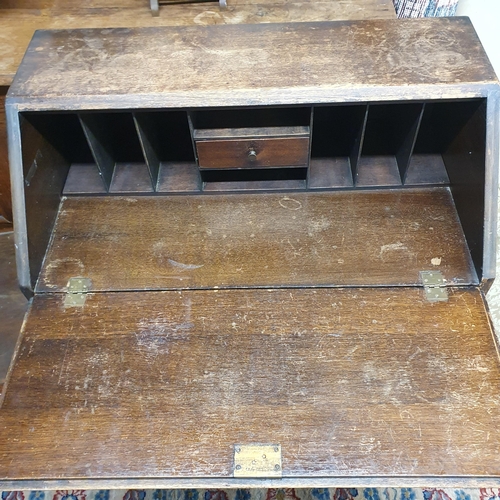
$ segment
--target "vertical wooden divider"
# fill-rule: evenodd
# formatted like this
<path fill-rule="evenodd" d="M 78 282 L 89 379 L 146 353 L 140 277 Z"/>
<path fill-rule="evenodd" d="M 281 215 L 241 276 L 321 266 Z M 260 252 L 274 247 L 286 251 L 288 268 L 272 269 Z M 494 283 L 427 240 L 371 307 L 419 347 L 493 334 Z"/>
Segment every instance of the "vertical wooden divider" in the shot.
<path fill-rule="evenodd" d="M 313 129 L 314 121 L 314 106 L 311 106 L 310 111 L 309 134 L 309 138 L 308 161 L 308 166 L 306 176 L 306 186 L 309 186 L 310 182 L 310 172 L 311 170 L 310 165 L 312 157 L 312 147 L 313 135 L 314 127 Z"/>
<path fill-rule="evenodd" d="M 160 167 L 160 160 L 157 152 L 158 150 L 158 128 L 155 124 L 151 116 L 143 113 L 132 113 L 134 123 L 138 136 L 142 151 L 147 165 L 154 191 L 157 191 L 158 182 Z"/>
<path fill-rule="evenodd" d="M 194 139 L 195 124 L 193 118 L 192 112 L 188 110 L 187 113 L 188 126 L 189 128 L 192 146 L 196 165 L 199 166 L 198 153 L 195 140 Z M 199 177 L 199 182 L 200 190 L 203 191 L 205 187 L 205 181 L 201 175 L 198 167 Z"/>
<path fill-rule="evenodd" d="M 196 145 L 194 138 L 194 135 L 195 125 L 193 121 L 193 116 L 190 110 L 189 112 L 188 110 L 187 115 L 188 123 L 191 139 L 194 155 L 195 157 L 195 161 L 198 165 L 198 155 Z"/>
<path fill-rule="evenodd" d="M 356 186 L 357 180 L 357 169 L 358 163 L 361 153 L 364 140 L 370 105 L 366 105 L 366 109 L 364 115 L 362 125 L 360 128 L 350 155 L 350 162 L 353 182 L 353 186 Z"/>
<path fill-rule="evenodd" d="M 414 117 L 411 113 L 409 116 L 410 124 L 410 128 L 403 142 L 396 153 L 396 159 L 402 183 L 405 185 L 408 168 L 410 161 L 418 135 L 423 115 L 425 111 L 425 102 L 420 107 L 420 109 L 411 110 L 417 114 Z"/>
<path fill-rule="evenodd" d="M 79 119 L 92 154 L 107 191 L 109 191 L 114 170 L 115 162 L 112 155 L 109 150 L 110 141 L 107 139 L 111 131 L 105 127 L 104 123 L 100 121 L 98 115 L 89 113 L 90 114 L 78 114 Z"/>

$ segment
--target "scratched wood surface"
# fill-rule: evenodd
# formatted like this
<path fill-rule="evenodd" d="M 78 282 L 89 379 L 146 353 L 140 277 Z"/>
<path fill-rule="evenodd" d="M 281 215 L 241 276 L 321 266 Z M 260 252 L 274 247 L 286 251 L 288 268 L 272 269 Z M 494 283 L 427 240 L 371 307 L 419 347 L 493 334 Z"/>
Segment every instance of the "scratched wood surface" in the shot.
<path fill-rule="evenodd" d="M 137 290 L 183 288 L 299 286 L 388 285 L 420 284 L 419 271 L 430 269 L 440 270 L 448 283 L 465 284 L 475 282 L 476 277 L 448 188 L 281 194 L 274 193 L 156 197 L 73 197 L 63 200 L 52 240 L 37 287 L 37 292 L 64 291 L 70 277 L 83 276 L 92 279 L 92 290 Z"/>
<path fill-rule="evenodd" d="M 0 386 L 4 382 L 13 354 L 27 307 L 27 301 L 19 289 L 17 281 L 15 260 L 14 241 L 13 233 L 4 233 L 0 232 L 0 316 L 1 320 L 0 325 Z"/>
<path fill-rule="evenodd" d="M 83 308 L 64 309 L 64 293 L 35 296 L 0 413 L 0 477 L 4 479 L 62 478 L 231 477 L 233 443 L 276 442 L 282 444 L 284 477 L 331 476 L 500 476 L 497 432 L 500 425 L 500 368 L 490 327 L 479 290 L 451 287 L 449 302 L 428 303 L 419 288 L 260 290 L 211 290 L 90 294 Z"/>
<path fill-rule="evenodd" d="M 148 0 L 109 1 L 103 0 L 82 1 L 78 0 L 50 1 L 37 0 L 28 2 L 12 1 L 2 1 L 0 11 L 0 85 L 10 85 L 35 29 L 95 28 L 194 25 L 295 22 L 359 19 L 391 19 L 396 17 L 393 5 L 391 0 L 302 0 L 298 1 L 272 0 L 257 1 L 253 0 L 231 0 L 227 9 L 221 10 L 216 3 L 171 5 L 160 8 L 160 17 L 152 17 Z"/>
<path fill-rule="evenodd" d="M 377 20 L 328 23 L 253 24 L 212 26 L 102 30 L 40 31 L 36 33 L 10 90 L 11 97 L 29 97 L 31 105 L 60 108 L 65 103 L 75 108 L 115 107 L 122 108 L 139 105 L 148 107 L 217 106 L 327 102 L 349 100 L 366 100 L 369 93 L 365 86 L 369 87 L 383 100 L 405 92 L 423 99 L 426 90 L 431 97 L 465 97 L 463 83 L 471 93 L 471 83 L 480 86 L 498 81 L 468 18 L 430 18 L 417 20 Z M 436 92 L 436 84 L 450 87 Z"/>

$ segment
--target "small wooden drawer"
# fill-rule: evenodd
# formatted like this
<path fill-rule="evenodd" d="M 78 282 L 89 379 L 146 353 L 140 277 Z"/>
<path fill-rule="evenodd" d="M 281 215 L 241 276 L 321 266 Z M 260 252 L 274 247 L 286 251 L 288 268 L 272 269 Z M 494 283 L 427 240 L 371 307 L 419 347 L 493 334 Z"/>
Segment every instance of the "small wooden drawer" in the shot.
<path fill-rule="evenodd" d="M 195 130 L 194 135 L 199 165 L 199 169 L 231 169 L 254 168 L 301 167 L 307 167 L 309 155 L 310 133 L 310 127 L 283 127 L 228 129 L 217 129 Z"/>

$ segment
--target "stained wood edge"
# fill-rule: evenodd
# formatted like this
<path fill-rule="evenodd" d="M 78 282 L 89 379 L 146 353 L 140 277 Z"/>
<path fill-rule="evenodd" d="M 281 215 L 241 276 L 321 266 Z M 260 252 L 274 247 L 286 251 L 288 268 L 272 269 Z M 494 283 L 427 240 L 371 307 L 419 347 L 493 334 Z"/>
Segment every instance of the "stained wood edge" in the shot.
<path fill-rule="evenodd" d="M 479 289 L 480 295 L 483 305 L 491 334 L 496 353 L 497 353 L 498 359 L 500 359 L 500 332 L 497 331 L 491 315 L 489 303 L 486 297 L 487 291 L 484 287 L 484 283 L 487 282 L 489 283 L 488 291 L 492 284 L 494 280 L 493 279 L 489 280 L 485 280 L 479 285 Z"/>
<path fill-rule="evenodd" d="M 482 51 L 481 44 L 469 18 L 465 17 L 452 18 L 398 19 L 352 20 L 272 23 L 273 31 L 278 30 L 295 29 L 299 25 L 305 29 L 327 29 L 331 26 L 356 27 L 360 26 L 374 30 L 386 31 L 395 26 L 402 31 L 408 26 L 420 23 L 422 27 L 434 29 L 438 31 L 443 27 L 448 29 L 451 22 L 457 28 L 467 30 L 468 42 L 473 50 Z M 28 96 L 37 97 L 33 90 L 23 89 L 23 82 L 29 80 L 31 73 L 28 62 L 37 64 L 37 59 L 33 60 L 36 48 L 40 41 L 49 34 L 79 33 L 86 36 L 91 36 L 99 32 L 99 28 L 85 28 L 79 29 L 37 30 L 30 43 L 24 59 L 20 66 L 12 83 L 9 94 L 13 96 Z M 478 74 L 463 76 L 459 84 L 467 86 L 475 84 L 483 84 L 499 82 L 490 63 L 485 56 L 483 62 L 482 72 Z M 194 27 L 205 36 L 217 38 L 231 30 L 238 28 L 238 25 L 228 24 L 199 26 Z M 168 28 L 172 33 L 176 33 L 182 37 L 190 38 L 194 26 L 177 26 Z M 214 91 L 219 95 L 218 101 L 225 107 L 224 101 L 234 96 L 228 94 L 225 89 L 211 89 L 203 91 L 208 94 Z M 156 26 L 140 27 L 149 36 L 157 36 L 165 27 Z M 66 88 L 52 96 L 56 99 L 67 97 Z M 260 29 L 264 31 L 269 23 L 254 24 L 252 30 Z M 259 102 L 261 92 L 266 89 L 254 89 L 255 95 L 255 102 Z M 88 90 L 82 88 L 77 97 L 83 97 Z M 192 98 L 197 100 L 200 93 L 191 91 Z M 159 91 L 154 89 L 153 94 L 163 96 L 163 88 Z M 244 92 L 247 97 L 246 103 L 248 104 L 249 89 L 245 88 Z M 399 83 L 400 88 L 407 87 L 407 82 Z M 451 79 L 442 85 L 454 85 Z M 428 86 L 435 87 L 440 85 L 439 81 Z M 101 89 L 95 89 L 96 95 L 101 95 Z M 419 77 L 418 85 L 426 83 Z M 381 87 L 392 85 L 384 81 Z M 371 82 L 365 80 L 365 86 L 370 86 Z M 434 96 L 445 97 L 434 91 Z M 280 89 L 280 93 L 288 92 L 284 89 Z M 171 92 L 177 94 L 178 88 Z M 289 99 L 282 95 L 280 99 Z M 122 98 L 123 94 L 114 97 Z M 43 94 L 37 96 L 43 98 Z"/>
<path fill-rule="evenodd" d="M 3 404 L 6 392 L 8 389 L 9 382 L 16 363 L 19 355 L 20 348 L 22 344 L 24 337 L 26 324 L 32 307 L 33 300 L 30 299 L 28 305 L 21 327 L 14 349 L 11 361 L 6 375 L 4 379 L 0 383 L 0 411 L 1 411 Z M 0 489 L 1 487 L 2 480 L 0 477 Z"/>
<path fill-rule="evenodd" d="M 483 278 L 480 283 L 479 285 L 481 292 L 485 295 L 487 294 L 493 284 L 495 280 L 494 278 Z M 487 304 L 486 299 L 485 302 Z"/>
<path fill-rule="evenodd" d="M 496 488 L 500 487 L 500 477 L 472 477 L 464 476 L 450 477 L 428 476 L 384 476 L 368 477 L 362 476 L 349 478 L 337 476 L 330 477 L 309 477 L 272 479 L 208 478 L 195 479 L 191 478 L 176 479 L 170 478 L 157 478 L 137 479 L 133 478 L 107 479 L 76 479 L 64 480 L 54 479 L 38 480 L 0 481 L 0 489 L 7 490 L 47 490 L 62 489 L 66 490 L 87 489 L 179 489 L 219 489 L 252 488 L 343 488 L 351 487 L 364 488 L 372 487 L 379 488 L 391 487 L 404 488 Z"/>
<path fill-rule="evenodd" d="M 483 266 L 482 273 L 483 279 L 494 279 L 496 275 L 496 268 L 498 204 L 499 163 L 500 153 L 500 86 L 495 86 L 490 91 L 487 98 L 486 121 L 486 145 L 487 143 L 485 162 L 485 197 L 484 216 L 485 220 L 483 232 Z"/>
<path fill-rule="evenodd" d="M 42 97 L 38 96 L 19 96 L 9 90 L 5 102 L 16 103 L 19 112 L 34 111 L 53 111 L 70 110 L 76 112 L 80 111 L 148 109 L 177 109 L 181 108 L 198 109 L 210 107 L 246 107 L 250 99 L 261 105 L 271 106 L 290 105 L 311 105 L 351 103 L 384 102 L 408 100 L 469 99 L 489 97 L 492 92 L 500 90 L 498 79 L 481 82 L 441 84 L 403 85 L 375 85 L 371 86 L 361 85 L 350 86 L 348 94 L 342 86 L 324 86 L 318 89 L 312 82 L 310 86 L 297 88 L 276 88 L 262 89 L 254 94 L 248 90 L 233 90 L 222 97 L 218 90 L 197 91 L 195 95 L 189 91 L 166 92 L 155 94 L 140 94 L 80 95 L 77 100 L 71 96 Z"/>
<path fill-rule="evenodd" d="M 16 263 L 17 273 L 19 285 L 23 293 L 29 300 L 33 295 L 33 287 L 31 281 L 31 273 L 29 263 L 27 219 L 25 207 L 26 205 L 25 195 L 20 124 L 19 119 L 19 113 L 16 102 L 10 102 L 7 97 L 5 104 L 5 108 L 7 127 L 9 131 L 8 136 L 8 146 L 10 173 L 12 208 L 14 223 L 14 232 Z"/>
<path fill-rule="evenodd" d="M 220 140 L 243 139 L 265 138 L 300 137 L 304 137 L 308 138 L 310 134 L 310 126 L 284 126 L 282 127 L 254 127 L 203 129 L 195 128 L 193 132 L 193 137 L 194 141 L 212 140 L 216 139 Z"/>

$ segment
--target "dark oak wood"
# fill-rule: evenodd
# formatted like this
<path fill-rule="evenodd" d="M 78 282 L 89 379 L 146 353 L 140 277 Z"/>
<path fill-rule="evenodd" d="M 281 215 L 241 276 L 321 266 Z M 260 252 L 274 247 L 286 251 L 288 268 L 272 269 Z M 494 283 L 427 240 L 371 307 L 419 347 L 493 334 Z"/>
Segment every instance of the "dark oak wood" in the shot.
<path fill-rule="evenodd" d="M 285 138 L 260 138 L 232 140 L 212 140 L 196 141 L 197 154 L 200 168 L 213 169 L 224 168 L 303 167 L 308 165 L 309 157 L 309 138 L 299 137 L 289 137 Z"/>
<path fill-rule="evenodd" d="M 356 186 L 361 187 L 380 187 L 401 186 L 402 183 L 396 158 L 393 156 L 379 155 L 377 156 L 361 156 L 358 161 L 357 166 L 357 174 L 355 182 Z"/>
<path fill-rule="evenodd" d="M 284 481 L 344 487 L 348 481 L 378 481 L 391 477 L 406 486 L 421 478 L 472 485 L 481 478 L 500 483 L 500 462 L 495 434 L 500 422 L 499 359 L 480 288 L 494 277 L 499 85 L 468 19 L 432 19 L 419 22 L 309 23 L 136 30 L 132 29 L 41 32 L 36 35 L 7 99 L 21 284 L 32 284 L 45 254 L 32 308 L 0 411 L 0 482 L 51 480 L 59 488 L 77 480 L 98 487 L 110 481 L 136 481 L 141 489 L 149 481 L 237 486 L 232 477 L 234 443 L 279 442 L 283 447 Z M 220 145 L 242 143 L 245 154 L 254 141 L 303 141 L 304 162 L 294 168 L 280 160 L 292 150 L 281 147 L 270 161 L 247 168 L 197 169 L 194 147 L 212 146 L 208 156 L 221 162 Z M 106 196 L 59 197 L 68 168 L 95 163 L 111 187 Z M 408 188 L 412 157 L 432 175 L 445 165 L 451 186 Z M 444 303 L 427 302 L 419 275 L 424 269 L 442 272 L 449 297 Z M 69 278 L 89 277 L 92 285 L 82 308 L 65 307 Z M 265 127 L 310 127 L 311 138 L 292 133 L 262 137 Z M 36 266 L 26 270 L 27 241 L 36 243 Z M 290 191 L 230 194 L 227 190 L 285 189 Z M 469 215 L 466 198 L 477 193 Z M 30 212 L 26 230 L 23 194 Z M 19 133 L 19 119 L 33 127 Z M 260 132 L 249 138 L 247 129 L 257 127 Z"/>
<path fill-rule="evenodd" d="M 239 25 L 137 29 L 56 31 L 36 33 L 10 91 L 10 96 L 44 100 L 42 105 L 60 109 L 65 101 L 75 107 L 96 109 L 104 103 L 116 109 L 137 106 L 135 94 L 140 94 L 142 107 L 247 106 L 251 103 L 282 104 L 326 103 L 359 100 L 364 101 L 375 92 L 381 100 L 413 95 L 418 91 L 420 98 L 436 98 L 436 85 L 448 86 L 448 97 L 466 97 L 473 94 L 474 83 L 483 88 L 486 82 L 496 83 L 496 76 L 467 18 L 435 18 L 418 21 L 410 20 L 376 20 L 364 22 Z M 96 36 L 102 41 L 100 47 L 91 47 Z M 429 43 L 421 43 L 424 35 Z M 468 92 L 459 84 L 467 84 Z M 147 54 L 156 54 L 153 61 Z M 354 59 L 352 47 L 357 47 Z M 294 55 L 288 51 L 294 46 Z M 190 61 L 197 61 L 194 68 Z"/>
<path fill-rule="evenodd" d="M 201 190 L 201 182 L 200 173 L 197 164 L 185 162 L 164 162 L 160 166 L 159 176 L 157 190 L 159 192 L 196 192 Z"/>
<path fill-rule="evenodd" d="M 287 180 L 248 180 L 226 181 L 221 181 L 221 180 L 204 183 L 203 190 L 207 192 L 243 192 L 248 191 L 252 192 L 261 191 L 281 191 L 285 192 L 295 190 L 304 190 L 306 187 L 306 179 L 289 179 Z"/>
<path fill-rule="evenodd" d="M 297 190 L 304 190 L 306 187 L 306 183 L 305 179 L 290 179 L 288 180 L 249 180 L 227 181 L 220 181 L 206 182 L 203 187 L 203 191 L 210 193 L 245 192 L 270 191 L 283 191 L 285 192 Z"/>
<path fill-rule="evenodd" d="M 448 185 L 450 181 L 441 155 L 437 154 L 421 154 L 419 155 L 413 155 L 410 160 L 405 181 L 405 185 L 418 185 L 425 184 Z"/>
<path fill-rule="evenodd" d="M 349 152 L 349 159 L 353 181 L 355 184 L 358 176 L 358 164 L 359 162 L 365 135 L 367 123 L 368 118 L 369 106 L 367 106 L 363 109 L 362 107 L 359 113 L 359 126 L 355 133 L 354 138 L 354 142 Z"/>
<path fill-rule="evenodd" d="M 463 18 L 426 20 L 277 24 L 259 25 L 100 30 L 77 30 L 37 33 L 9 94 L 14 157 L 19 156 L 19 145 L 15 140 L 17 112 L 39 114 L 47 120 L 60 113 L 79 114 L 89 119 L 107 119 L 94 129 L 108 131 L 96 137 L 105 151 L 109 147 L 113 164 L 146 162 L 150 168 L 153 190 L 158 163 L 195 162 L 189 135 L 191 129 L 312 125 L 311 157 L 336 159 L 349 157 L 355 188 L 401 186 L 411 154 L 447 154 L 446 132 L 439 133 L 438 150 L 429 138 L 443 119 L 434 119 L 432 111 L 443 114 L 442 104 L 457 105 L 452 115 L 463 121 L 468 101 L 488 109 L 479 119 L 486 132 L 476 146 L 488 153 L 480 159 L 477 185 L 483 188 L 484 210 L 474 209 L 474 231 L 466 229 L 467 240 L 474 250 L 474 260 L 479 279 L 494 277 L 494 250 L 497 153 L 493 150 L 498 138 L 498 82 L 469 20 Z M 261 172 L 236 177 L 202 172 L 200 186 L 205 190 L 262 189 L 265 185 L 283 189 L 283 182 L 299 189 L 310 179 L 300 166 L 298 174 L 277 174 L 272 178 Z M 160 143 L 177 143 L 177 137 L 167 140 L 171 131 L 179 129 L 182 147 L 155 151 L 154 140 L 149 148 L 133 120 L 136 113 L 145 113 L 152 124 L 170 122 L 162 114 L 178 114 Z M 37 276 L 28 274 L 25 241 L 29 239 L 23 223 L 18 225 L 20 283 L 28 289 Z M 315 128 L 338 120 L 337 125 L 320 133 L 321 139 L 314 141 Z M 336 135 L 350 110 L 340 110 L 341 105 L 354 109 L 345 126 L 345 134 Z M 331 140 L 340 143 L 346 138 L 345 146 L 328 147 L 328 130 L 332 132 Z M 22 192 L 20 170 L 15 167 L 17 185 Z M 106 161 L 105 176 L 109 176 L 112 161 Z M 457 126 L 440 127 L 454 132 L 457 141 Z M 311 110 L 320 120 L 311 119 Z M 21 203 L 16 210 L 23 216 Z M 463 147 L 458 154 L 468 154 Z"/>
<path fill-rule="evenodd" d="M 460 132 L 454 136 L 450 144 L 443 152 L 443 159 L 446 166 L 452 191 L 461 220 L 463 229 L 477 270 L 481 272 L 483 265 L 482 259 L 484 244 L 482 233 L 482 227 L 485 215 L 485 192 L 483 188 L 486 150 L 483 146 L 486 134 L 486 125 L 484 119 L 486 111 L 486 102 L 472 102 L 470 106 L 470 113 L 465 123 L 457 118 L 454 127 L 460 127 Z"/>
<path fill-rule="evenodd" d="M 95 115 L 91 114 L 79 115 L 80 122 L 91 151 L 95 164 L 99 170 L 99 174 L 105 186 L 106 190 L 109 190 L 114 170 L 115 162 L 111 153 L 109 143 L 110 137 L 114 136 L 112 128 L 96 119 Z"/>
<path fill-rule="evenodd" d="M 68 195 L 75 194 L 105 194 L 107 191 L 96 164 L 71 164 L 65 184 L 63 193 Z"/>
<path fill-rule="evenodd" d="M 310 161 L 308 186 L 310 189 L 333 188 L 353 188 L 353 183 L 349 157 L 334 157 L 332 158 L 314 158 Z"/>
<path fill-rule="evenodd" d="M 0 233 L 0 346 L 0 386 L 3 384 L 10 364 L 26 310 L 28 304 L 26 299 L 19 290 L 16 273 L 14 243 L 13 232 L 8 233 Z"/>
<path fill-rule="evenodd" d="M 132 114 L 117 115 L 112 113 L 97 114 L 93 113 L 79 114 L 80 122 L 95 162 L 106 187 L 111 191 L 111 185 L 115 180 L 115 168 L 118 163 L 138 163 L 146 161 L 140 146 L 139 135 Z M 145 165 L 147 191 L 152 191 L 151 177 Z M 141 187 L 144 183 L 144 176 L 139 174 L 137 181 L 133 181 L 132 184 L 138 184 L 139 190 L 144 191 Z M 122 181 L 118 179 L 118 190 L 123 190 Z M 118 176 L 123 177 L 123 168 L 119 168 Z"/>
<path fill-rule="evenodd" d="M 151 178 L 146 164 L 136 163 L 126 164 L 128 163 L 117 163 L 115 166 L 112 180 L 109 192 L 115 194 L 132 193 L 151 193 L 154 191 Z"/>
<path fill-rule="evenodd" d="M 496 347 L 479 290 L 470 288 L 451 288 L 449 302 L 431 304 L 424 299 L 422 290 L 414 288 L 355 289 L 237 290 L 90 294 L 83 308 L 65 309 L 63 293 L 35 296 L 15 365 L 11 373 L 0 415 L 0 477 L 4 479 L 41 479 L 178 478 L 219 478 L 219 483 L 231 478 L 234 443 L 280 442 L 283 452 L 283 472 L 285 479 L 332 476 L 331 486 L 342 485 L 343 478 L 397 476 L 402 486 L 414 476 L 500 476 L 497 433 L 500 422 L 500 370 Z"/>
<path fill-rule="evenodd" d="M 384 180 L 388 181 L 387 174 L 398 184 L 405 178 L 406 172 L 418 131 L 424 107 L 422 103 L 387 104 L 369 104 L 367 111 L 366 124 L 361 143 L 361 158 L 357 169 L 363 169 L 365 160 L 369 158 L 369 163 L 378 163 L 377 157 L 381 157 L 381 164 L 387 166 L 394 163 L 398 171 L 395 175 L 387 171 Z M 387 157 L 394 157 L 393 161 L 387 161 Z M 358 176 L 364 177 L 366 172 L 364 172 Z"/>
<path fill-rule="evenodd" d="M 69 277 L 84 276 L 92 280 L 94 290 L 130 290 L 232 287 L 383 285 L 420 284 L 419 271 L 431 268 L 441 271 L 448 283 L 464 284 L 477 282 L 451 196 L 446 187 L 397 191 L 367 191 L 279 194 L 266 193 L 211 196 L 141 197 L 71 197 L 63 201 L 52 240 L 37 287 L 38 292 L 64 291 Z"/>
<path fill-rule="evenodd" d="M 415 104 L 412 106 L 401 106 L 401 113 L 405 117 L 396 124 L 392 124 L 392 127 L 402 127 L 406 135 L 401 143 L 397 144 L 398 149 L 396 152 L 396 157 L 401 179 L 405 182 L 414 147 L 417 139 L 424 110 L 425 110 L 425 104 Z"/>
<path fill-rule="evenodd" d="M 272 127 L 244 127 L 217 129 L 210 128 L 202 129 L 194 129 L 193 134 L 194 141 L 205 140 L 239 139 L 258 138 L 295 137 L 303 137 L 308 138 L 310 135 L 310 128 L 306 126 L 292 126 Z"/>
<path fill-rule="evenodd" d="M 133 118 L 134 124 L 137 132 L 141 147 L 148 169 L 152 186 L 156 188 L 158 181 L 160 166 L 160 159 L 158 155 L 160 138 L 159 137 L 161 131 L 157 129 L 159 125 L 152 120 L 150 115 L 143 113 L 134 113 Z"/>
<path fill-rule="evenodd" d="M 48 141 L 42 129 L 34 125 L 40 125 L 39 121 L 30 116 L 30 120 L 23 118 L 21 122 L 21 130 L 24 147 L 22 152 L 23 156 L 24 186 L 26 201 L 24 209 L 26 213 L 27 229 L 30 236 L 29 243 L 29 258 L 30 280 L 33 287 L 38 276 L 53 229 L 59 208 L 60 193 L 62 192 L 69 168 L 69 163 L 53 143 Z"/>

